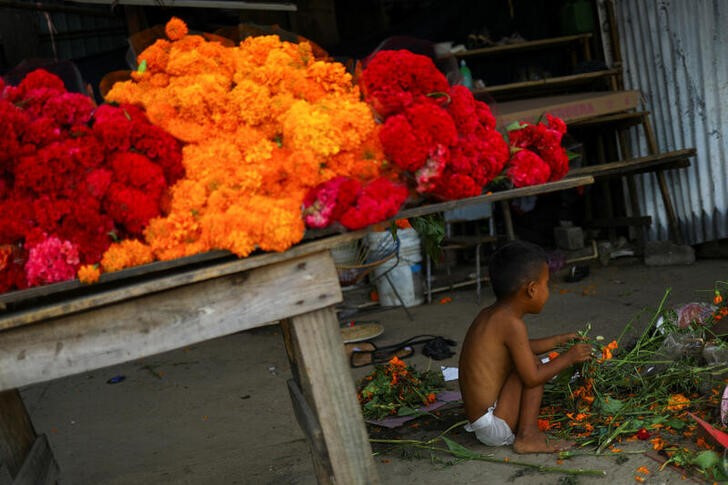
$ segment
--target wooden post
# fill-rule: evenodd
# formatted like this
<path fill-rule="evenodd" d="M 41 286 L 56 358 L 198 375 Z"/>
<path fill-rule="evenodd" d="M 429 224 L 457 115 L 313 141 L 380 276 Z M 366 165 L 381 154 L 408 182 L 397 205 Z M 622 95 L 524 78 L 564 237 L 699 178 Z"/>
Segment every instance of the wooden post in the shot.
<path fill-rule="evenodd" d="M 677 216 L 671 198 L 667 184 L 666 178 L 663 170 L 657 170 L 656 175 L 668 220 L 669 228 L 675 243 L 680 245 L 683 244 L 683 238 L 679 226 Z M 648 113 L 644 113 L 642 119 L 643 127 L 647 141 L 650 154 L 657 154 L 658 150 L 656 138 L 650 122 Z"/>
<path fill-rule="evenodd" d="M 320 483 L 354 484 L 379 483 L 363 418 L 349 370 L 335 313 L 332 306 L 291 318 L 281 323 L 288 353 L 292 362 L 293 374 L 312 413 L 321 429 L 327 456 L 317 456 L 323 448 L 318 444 L 312 444 L 316 473 Z M 300 423 L 305 430 L 308 425 Z"/>
<path fill-rule="evenodd" d="M 500 202 L 503 214 L 504 220 L 504 224 L 506 232 L 507 240 L 512 241 L 516 239 L 515 233 L 513 227 L 511 213 L 508 199 Z"/>
<path fill-rule="evenodd" d="M 28 414 L 17 389 L 0 392 L 0 466 L 4 465 L 11 476 L 15 477 L 22 466 L 35 440 L 35 433 Z"/>

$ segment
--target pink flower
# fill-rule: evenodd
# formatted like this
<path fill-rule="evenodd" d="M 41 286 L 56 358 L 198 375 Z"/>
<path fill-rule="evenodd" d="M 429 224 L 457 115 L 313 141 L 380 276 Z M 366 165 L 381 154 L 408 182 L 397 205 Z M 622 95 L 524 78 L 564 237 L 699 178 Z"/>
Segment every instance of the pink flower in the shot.
<path fill-rule="evenodd" d="M 308 192 L 304 200 L 303 218 L 306 225 L 312 228 L 324 228 L 339 220 L 342 213 L 347 209 L 356 198 L 361 188 L 360 182 L 355 179 L 343 176 L 339 176 L 321 184 Z"/>
<path fill-rule="evenodd" d="M 68 241 L 62 241 L 55 236 L 51 236 L 29 249 L 28 259 L 25 265 L 26 278 L 29 286 L 33 286 L 63 281 L 74 278 L 80 262 L 77 246 Z"/>

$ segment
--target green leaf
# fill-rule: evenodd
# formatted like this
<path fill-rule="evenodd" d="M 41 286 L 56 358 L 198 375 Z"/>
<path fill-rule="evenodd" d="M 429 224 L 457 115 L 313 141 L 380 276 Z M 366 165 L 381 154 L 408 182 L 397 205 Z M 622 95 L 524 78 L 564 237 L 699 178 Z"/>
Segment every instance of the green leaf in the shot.
<path fill-rule="evenodd" d="M 720 459 L 719 455 L 715 451 L 709 450 L 701 452 L 691 460 L 692 464 L 696 466 L 705 471 L 711 469 L 719 463 Z"/>
<path fill-rule="evenodd" d="M 679 431 L 685 428 L 686 424 L 685 422 L 681 420 L 676 418 L 672 418 L 664 422 L 665 426 L 667 426 Z"/>
<path fill-rule="evenodd" d="M 506 130 L 510 132 L 511 131 L 522 129 L 526 127 L 528 125 L 519 121 L 515 121 L 506 126 Z"/>
<path fill-rule="evenodd" d="M 461 458 L 472 459 L 478 459 L 482 456 L 475 452 L 468 449 L 456 442 L 446 437 L 442 436 L 442 439 L 446 444 L 448 448 L 454 456 Z"/>
<path fill-rule="evenodd" d="M 442 214 L 433 214 L 410 219 L 410 223 L 421 239 L 426 253 L 436 265 L 440 260 L 442 255 L 441 243 L 445 236 L 445 223 Z"/>
<path fill-rule="evenodd" d="M 623 401 L 613 398 L 609 398 L 603 401 L 600 401 L 600 407 L 603 413 L 610 415 L 616 414 L 622 409 L 623 405 Z"/>
<path fill-rule="evenodd" d="M 403 406 L 399 408 L 398 412 L 398 416 L 407 416 L 418 415 L 422 413 L 416 409 L 407 406 Z"/>
<path fill-rule="evenodd" d="M 139 65 L 137 71 L 139 74 L 144 73 L 147 69 L 147 62 L 146 60 L 142 60 L 142 61 Z"/>
<path fill-rule="evenodd" d="M 569 161 L 570 161 L 581 156 L 581 154 L 579 153 L 568 150 L 566 150 L 566 153 Z"/>

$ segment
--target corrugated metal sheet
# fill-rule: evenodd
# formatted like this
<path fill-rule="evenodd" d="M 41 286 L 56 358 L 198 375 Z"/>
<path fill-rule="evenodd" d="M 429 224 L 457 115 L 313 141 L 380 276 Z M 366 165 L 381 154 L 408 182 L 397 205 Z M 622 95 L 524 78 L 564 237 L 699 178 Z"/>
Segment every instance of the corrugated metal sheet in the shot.
<path fill-rule="evenodd" d="M 646 109 L 652 112 L 652 120 L 660 151 L 693 147 L 697 148 L 697 157 L 689 168 L 668 172 L 667 178 L 682 230 L 687 243 L 693 244 L 728 237 L 728 173 L 726 156 L 728 152 L 728 107 L 722 107 L 722 100 L 728 100 L 728 2 L 717 0 L 617 0 L 616 9 L 623 61 L 626 88 L 641 90 L 645 99 Z M 653 216 L 650 238 L 664 239 L 668 238 L 668 224 L 655 175 L 648 174 L 640 177 L 640 202 L 645 213 Z M 648 154 L 644 137 L 641 132 L 636 144 L 640 155 Z"/>

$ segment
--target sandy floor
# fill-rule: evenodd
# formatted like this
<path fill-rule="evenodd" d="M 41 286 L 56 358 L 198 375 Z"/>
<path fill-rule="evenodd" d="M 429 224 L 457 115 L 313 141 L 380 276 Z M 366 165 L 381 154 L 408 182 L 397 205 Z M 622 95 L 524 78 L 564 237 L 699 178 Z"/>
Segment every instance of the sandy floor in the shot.
<path fill-rule="evenodd" d="M 214 483 L 315 484 L 309 449 L 295 420 L 285 382 L 291 376 L 278 326 L 271 326 L 109 368 L 24 388 L 21 392 L 38 433 L 47 433 L 61 470 L 62 484 Z M 726 279 L 728 260 L 706 260 L 687 267 L 648 268 L 640 264 L 593 266 L 591 276 L 577 283 L 552 282 L 552 296 L 543 313 L 527 320 L 532 337 L 577 329 L 590 321 L 594 332 L 615 338 L 627 322 L 640 315 L 642 308 L 656 306 L 667 288 L 672 288 L 670 302 L 679 303 L 708 298 L 697 290 L 712 288 L 713 281 Z M 607 478 L 578 478 L 576 482 L 564 481 L 563 476 L 519 471 L 514 465 L 477 462 L 452 464 L 391 454 L 375 456 L 381 481 L 386 484 L 417 483 L 488 483 L 541 484 L 634 483 L 634 471 L 642 464 L 654 472 L 648 483 L 684 483 L 679 474 L 668 470 L 657 473 L 658 463 L 640 454 L 626 455 L 629 460 L 619 465 L 614 457 L 578 456 L 561 465 L 606 470 Z M 382 311 L 360 317 L 379 320 L 386 330 L 375 342 L 386 345 L 420 333 L 440 334 L 460 342 L 469 323 L 480 307 L 494 300 L 487 287 L 479 304 L 472 288 L 436 295 L 453 297 L 451 303 L 419 306 L 411 309 L 415 320 L 409 321 L 401 309 Z M 520 459 L 508 449 L 488 449 L 463 432 L 455 432 L 452 437 L 474 451 L 556 466 L 556 457 L 543 454 Z M 409 361 L 421 369 L 430 364 L 419 350 Z M 372 369 L 366 368 L 352 371 L 355 380 Z M 433 364 L 456 365 L 458 356 Z M 112 386 L 107 379 L 122 375 L 126 379 Z"/>

